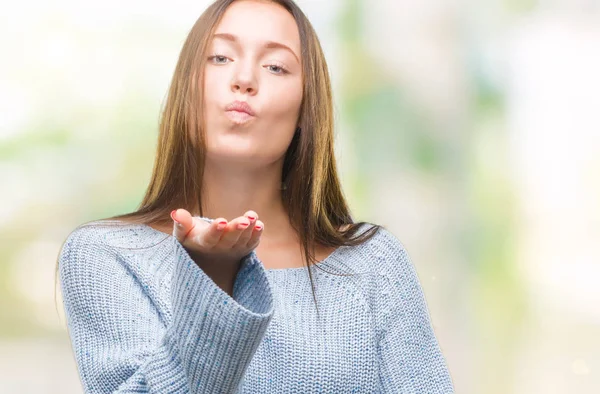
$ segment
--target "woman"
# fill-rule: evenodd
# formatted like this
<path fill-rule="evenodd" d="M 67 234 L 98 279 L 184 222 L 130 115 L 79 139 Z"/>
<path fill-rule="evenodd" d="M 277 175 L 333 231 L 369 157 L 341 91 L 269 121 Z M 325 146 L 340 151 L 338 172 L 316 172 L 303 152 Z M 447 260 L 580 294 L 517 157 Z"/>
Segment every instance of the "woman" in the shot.
<path fill-rule="evenodd" d="M 70 233 L 59 255 L 58 265 L 69 332 L 84 391 L 98 393 L 315 393 L 453 393 L 452 382 L 430 321 L 425 299 L 414 268 L 402 244 L 385 228 L 364 222 L 354 224 L 339 186 L 333 151 L 333 122 L 331 89 L 326 63 L 314 29 L 293 1 L 218 0 L 203 13 L 189 34 L 181 52 L 162 117 L 156 161 L 150 185 L 138 211 L 81 226 Z"/>

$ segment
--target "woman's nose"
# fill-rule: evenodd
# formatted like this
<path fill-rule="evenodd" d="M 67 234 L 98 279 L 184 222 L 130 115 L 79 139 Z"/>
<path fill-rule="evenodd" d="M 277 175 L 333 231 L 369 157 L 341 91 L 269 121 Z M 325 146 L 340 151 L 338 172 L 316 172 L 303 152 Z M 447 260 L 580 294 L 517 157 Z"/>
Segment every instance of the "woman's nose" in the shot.
<path fill-rule="evenodd" d="M 233 92 L 238 92 L 252 95 L 256 94 L 257 90 L 257 85 L 256 81 L 251 72 L 247 71 L 242 72 L 238 72 L 234 77 L 231 84 L 231 88 Z"/>

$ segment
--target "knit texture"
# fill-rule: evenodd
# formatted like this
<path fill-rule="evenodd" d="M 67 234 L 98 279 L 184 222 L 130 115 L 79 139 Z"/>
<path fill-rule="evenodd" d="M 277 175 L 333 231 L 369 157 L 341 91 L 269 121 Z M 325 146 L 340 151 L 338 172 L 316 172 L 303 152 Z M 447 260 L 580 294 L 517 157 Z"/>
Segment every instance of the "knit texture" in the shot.
<path fill-rule="evenodd" d="M 254 251 L 244 257 L 234 285 L 232 298 L 223 291 L 197 266 L 177 239 L 145 225 L 106 226 L 98 222 L 76 228 L 68 236 L 59 255 L 59 276 L 70 339 L 81 382 L 86 393 L 299 393 L 444 393 L 454 393 L 453 384 L 432 326 L 425 298 L 415 269 L 404 247 L 395 236 L 383 227 L 371 240 L 360 245 L 339 247 L 316 267 L 311 267 L 319 311 L 317 315 L 307 268 L 265 269 Z M 364 224 L 359 231 L 365 231 L 369 225 Z"/>

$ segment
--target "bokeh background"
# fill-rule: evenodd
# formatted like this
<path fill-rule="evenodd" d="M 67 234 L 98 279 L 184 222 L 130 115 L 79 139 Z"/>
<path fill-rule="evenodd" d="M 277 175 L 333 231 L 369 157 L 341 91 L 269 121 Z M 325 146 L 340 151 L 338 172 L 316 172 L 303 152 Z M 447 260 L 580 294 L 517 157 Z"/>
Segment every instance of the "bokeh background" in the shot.
<path fill-rule="evenodd" d="M 334 85 L 337 128 L 337 155 L 345 191 L 356 218 L 386 225 L 402 241 L 412 257 L 426 295 L 436 333 L 459 394 L 600 393 L 600 0 L 483 0 L 479 1 L 403 0 L 297 0 L 319 32 L 329 63 Z M 133 210 L 140 201 L 151 172 L 160 110 L 185 36 L 208 2 L 203 0 L 81 2 L 72 0 L 47 2 L 26 0 L 3 5 L 0 21 L 0 393 L 81 393 L 58 291 L 58 311 L 54 303 L 54 270 L 60 246 L 70 231 L 81 223 Z"/>

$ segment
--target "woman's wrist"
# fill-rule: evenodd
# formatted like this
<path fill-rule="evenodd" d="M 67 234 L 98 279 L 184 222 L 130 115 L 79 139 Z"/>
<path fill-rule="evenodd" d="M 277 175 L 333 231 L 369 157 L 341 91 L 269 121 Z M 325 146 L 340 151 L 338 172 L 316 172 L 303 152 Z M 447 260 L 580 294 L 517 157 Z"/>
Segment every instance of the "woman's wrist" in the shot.
<path fill-rule="evenodd" d="M 208 276 L 222 289 L 232 297 L 233 286 L 241 265 L 241 259 L 230 261 L 222 257 L 212 259 L 205 256 L 200 256 L 193 253 L 189 253 L 196 264 Z"/>

